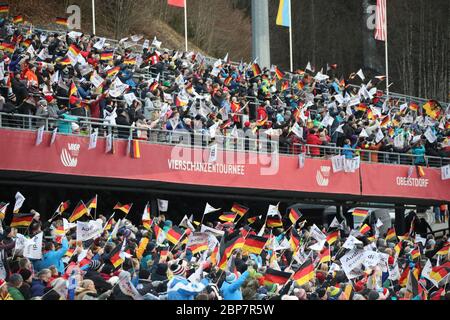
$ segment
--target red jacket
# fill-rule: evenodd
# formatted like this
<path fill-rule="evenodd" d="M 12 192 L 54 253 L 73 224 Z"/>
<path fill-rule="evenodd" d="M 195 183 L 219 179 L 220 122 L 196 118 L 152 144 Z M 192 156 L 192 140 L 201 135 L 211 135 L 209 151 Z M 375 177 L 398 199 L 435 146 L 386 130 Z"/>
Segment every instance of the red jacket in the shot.
<path fill-rule="evenodd" d="M 322 141 L 320 139 L 318 135 L 314 134 L 308 134 L 306 142 L 309 145 L 322 145 Z M 310 153 L 312 155 L 316 156 L 320 156 L 320 149 L 316 147 L 309 147 Z"/>

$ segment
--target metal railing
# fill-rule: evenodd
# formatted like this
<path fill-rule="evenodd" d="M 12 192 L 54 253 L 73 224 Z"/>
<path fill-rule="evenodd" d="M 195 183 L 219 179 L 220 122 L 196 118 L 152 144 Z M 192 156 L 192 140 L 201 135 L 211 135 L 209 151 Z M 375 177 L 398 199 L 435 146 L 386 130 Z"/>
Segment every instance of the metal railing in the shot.
<path fill-rule="evenodd" d="M 337 155 L 345 155 L 350 158 L 359 156 L 362 162 L 402 165 L 420 165 L 432 167 L 441 167 L 450 163 L 450 158 L 425 155 L 416 155 L 408 153 L 400 153 L 361 149 L 345 149 L 330 143 L 326 145 L 291 144 L 280 144 L 278 140 L 267 138 L 263 132 L 259 137 L 255 135 L 237 136 L 217 134 L 212 138 L 206 130 L 198 131 L 157 129 L 111 124 L 108 120 L 95 118 L 73 116 L 75 120 L 60 118 L 43 117 L 31 115 L 3 113 L 0 112 L 0 128 L 9 128 L 17 130 L 30 130 L 35 131 L 43 126 L 46 131 L 51 131 L 55 128 L 63 129 L 58 133 L 79 136 L 87 136 L 96 129 L 101 137 L 111 134 L 117 139 L 137 139 L 155 144 L 178 145 L 202 148 L 206 148 L 216 143 L 219 150 L 238 151 L 267 154 L 277 152 L 286 155 L 296 156 L 303 152 L 307 157 L 327 159 Z M 75 128 L 72 128 L 72 124 L 76 124 Z M 419 162 L 421 158 L 425 162 Z"/>

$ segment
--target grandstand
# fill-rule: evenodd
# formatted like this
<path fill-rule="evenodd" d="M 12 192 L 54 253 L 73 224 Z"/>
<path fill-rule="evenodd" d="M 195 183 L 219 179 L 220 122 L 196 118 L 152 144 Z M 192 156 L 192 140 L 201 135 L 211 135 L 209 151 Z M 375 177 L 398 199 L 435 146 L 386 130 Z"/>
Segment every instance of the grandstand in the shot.
<path fill-rule="evenodd" d="M 448 182 L 441 179 L 440 168 L 450 163 L 449 130 L 449 106 L 441 102 L 391 93 L 388 98 L 378 87 L 384 78 L 379 76 L 364 84 L 354 85 L 356 75 L 339 79 L 331 67 L 326 73 L 298 70 L 293 74 L 281 71 L 276 67 L 261 70 L 257 63 L 237 63 L 203 56 L 194 52 L 174 52 L 144 41 L 131 42 L 85 36 L 76 32 L 69 33 L 11 25 L 13 32 L 2 43 L 14 43 L 17 49 L 12 54 L 7 52 L 2 92 L 3 102 L 0 117 L 2 149 L 15 150 L 6 154 L 1 164 L 3 183 L 10 186 L 18 186 L 46 184 L 70 188 L 80 188 L 151 191 L 166 194 L 201 195 L 206 198 L 236 198 L 271 201 L 335 203 L 348 209 L 369 202 L 391 203 L 401 210 L 404 205 L 437 205 L 450 199 Z M 203 153 L 199 161 L 181 162 L 173 158 L 173 149 L 179 146 L 194 158 L 200 149 Z M 275 172 L 267 176 L 261 174 L 276 157 L 279 166 Z M 333 166 L 333 159 L 357 166 L 338 169 Z M 210 159 L 215 146 L 221 161 Z M 99 144 L 92 148 L 93 133 Z M 374 179 L 382 171 L 385 180 Z M 235 156 L 239 163 L 227 161 Z M 218 162 L 227 163 L 221 169 Z M 34 143 L 39 135 L 41 143 Z"/>

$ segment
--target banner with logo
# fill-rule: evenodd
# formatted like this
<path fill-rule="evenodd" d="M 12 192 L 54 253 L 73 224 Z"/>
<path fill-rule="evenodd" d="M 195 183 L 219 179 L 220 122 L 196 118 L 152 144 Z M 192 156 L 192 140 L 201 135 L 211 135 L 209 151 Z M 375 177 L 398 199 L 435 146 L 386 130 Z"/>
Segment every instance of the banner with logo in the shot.
<path fill-rule="evenodd" d="M 43 234 L 42 232 L 37 235 L 32 238 L 33 239 L 28 239 L 25 241 L 25 245 L 23 251 L 23 256 L 27 258 L 34 259 L 41 259 L 42 257 L 42 248 Z"/>
<path fill-rule="evenodd" d="M 94 239 L 100 236 L 103 230 L 102 223 L 102 221 L 92 220 L 88 222 L 85 222 L 77 221 L 77 226 L 76 233 L 77 241 L 86 241 L 92 239 Z"/>

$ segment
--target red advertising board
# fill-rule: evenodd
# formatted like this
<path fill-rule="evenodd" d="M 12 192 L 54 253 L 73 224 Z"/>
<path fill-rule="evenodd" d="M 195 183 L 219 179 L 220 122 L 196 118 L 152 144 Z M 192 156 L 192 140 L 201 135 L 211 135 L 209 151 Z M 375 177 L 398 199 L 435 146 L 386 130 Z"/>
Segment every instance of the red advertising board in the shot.
<path fill-rule="evenodd" d="M 8 170 L 51 173 L 136 180 L 156 181 L 194 185 L 292 191 L 314 193 L 360 195 L 360 179 L 359 172 L 351 173 L 332 173 L 331 160 L 306 159 L 304 167 L 300 169 L 298 157 L 292 156 L 277 156 L 250 154 L 242 152 L 230 153 L 218 152 L 217 162 L 209 163 L 209 149 L 198 152 L 194 149 L 152 144 L 145 142 L 140 143 L 141 159 L 134 159 L 127 152 L 128 142 L 123 140 L 114 142 L 114 154 L 105 153 L 106 140 L 99 137 L 96 149 L 88 150 L 89 138 L 59 135 L 54 144 L 50 146 L 51 134 L 45 133 L 42 144 L 35 146 L 37 132 L 6 130 L 0 130 L 0 148 L 4 151 L 0 161 L 0 170 Z"/>
<path fill-rule="evenodd" d="M 430 199 L 444 201 L 450 201 L 450 180 L 442 180 L 441 175 L 441 170 L 438 168 L 424 168 L 425 175 L 422 177 L 419 176 L 415 166 L 410 177 L 407 176 L 411 173 L 408 165 L 407 166 L 376 164 L 371 164 L 363 163 L 360 168 L 362 185 L 362 195 L 367 196 L 393 197 L 398 198 L 413 198 Z"/>

